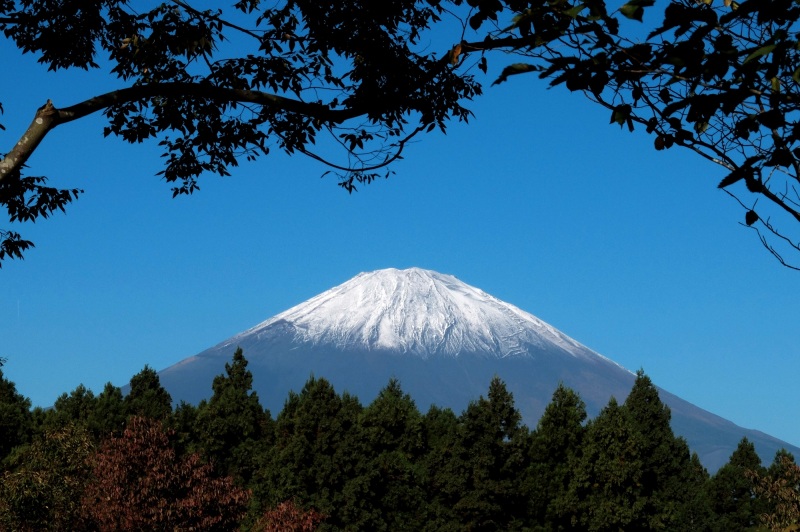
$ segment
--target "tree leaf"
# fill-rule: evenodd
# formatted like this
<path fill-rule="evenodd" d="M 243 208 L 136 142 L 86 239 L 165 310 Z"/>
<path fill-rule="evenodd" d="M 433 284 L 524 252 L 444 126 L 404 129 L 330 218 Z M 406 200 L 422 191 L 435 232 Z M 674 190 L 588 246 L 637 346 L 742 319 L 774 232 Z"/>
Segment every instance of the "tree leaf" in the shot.
<path fill-rule="evenodd" d="M 620 12 L 627 18 L 641 22 L 643 18 L 644 8 L 654 5 L 654 0 L 632 0 L 620 7 Z"/>
<path fill-rule="evenodd" d="M 758 49 L 750 54 L 743 62 L 744 65 L 750 61 L 769 54 L 775 49 L 777 45 L 767 45 Z"/>
<path fill-rule="evenodd" d="M 537 71 L 538 67 L 534 65 L 526 63 L 515 63 L 504 68 L 500 75 L 492 84 L 493 86 L 507 81 L 508 76 Z"/>

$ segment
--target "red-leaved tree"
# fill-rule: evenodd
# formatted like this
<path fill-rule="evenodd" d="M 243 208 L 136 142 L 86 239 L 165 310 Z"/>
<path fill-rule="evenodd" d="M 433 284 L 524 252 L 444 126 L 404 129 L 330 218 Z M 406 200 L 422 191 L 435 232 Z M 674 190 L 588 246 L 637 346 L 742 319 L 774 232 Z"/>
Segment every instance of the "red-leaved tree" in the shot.
<path fill-rule="evenodd" d="M 177 456 L 170 440 L 173 432 L 165 430 L 159 421 L 142 417 L 131 417 L 122 435 L 108 439 L 94 458 L 93 465 L 94 478 L 88 487 L 83 501 L 86 512 L 101 530 L 234 530 L 245 513 L 250 496 L 249 491 L 235 486 L 229 477 L 220 478 L 215 476 L 211 466 L 202 462 L 197 454 L 184 457 Z"/>
<path fill-rule="evenodd" d="M 313 532 L 326 516 L 312 509 L 304 510 L 296 505 L 293 501 L 288 500 L 281 503 L 276 507 L 267 511 L 255 525 L 253 530 L 259 532 Z"/>

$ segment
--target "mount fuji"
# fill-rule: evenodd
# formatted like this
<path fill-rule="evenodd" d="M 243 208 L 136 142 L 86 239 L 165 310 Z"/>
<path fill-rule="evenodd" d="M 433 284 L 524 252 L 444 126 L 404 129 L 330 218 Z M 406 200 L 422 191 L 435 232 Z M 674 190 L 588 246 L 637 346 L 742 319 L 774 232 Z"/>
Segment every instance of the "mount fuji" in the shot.
<path fill-rule="evenodd" d="M 621 403 L 631 389 L 635 375 L 615 362 L 595 352 L 532 315 L 448 275 L 412 267 L 404 270 L 386 269 L 361 274 L 212 347 L 159 372 L 160 380 L 175 400 L 196 403 L 210 395 L 213 377 L 223 372 L 235 349 L 241 347 L 252 371 L 254 385 L 263 405 L 274 413 L 280 411 L 290 390 L 299 391 L 311 375 L 328 379 L 339 392 L 348 391 L 367 405 L 394 376 L 423 413 L 432 403 L 459 412 L 485 392 L 495 374 L 505 381 L 527 425 L 534 428 L 560 381 L 578 392 L 586 403 L 589 416 L 595 416 L 614 395 Z M 800 449 L 761 432 L 742 428 L 659 388 L 661 399 L 671 408 L 673 430 L 684 438 L 711 472 L 723 465 L 744 435 L 754 443 L 762 459 L 769 462 L 781 447 L 800 457 Z"/>

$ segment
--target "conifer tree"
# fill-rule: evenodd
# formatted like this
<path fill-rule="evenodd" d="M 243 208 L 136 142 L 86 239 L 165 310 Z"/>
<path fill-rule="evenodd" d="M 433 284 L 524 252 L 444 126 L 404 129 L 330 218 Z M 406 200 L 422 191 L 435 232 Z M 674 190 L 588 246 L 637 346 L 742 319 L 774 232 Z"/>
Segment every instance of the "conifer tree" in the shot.
<path fill-rule="evenodd" d="M 461 423 L 459 449 L 461 455 L 456 457 L 463 490 L 453 509 L 463 528 L 475 530 L 494 530 L 508 527 L 520 513 L 524 507 L 514 483 L 521 469 L 525 468 L 525 459 L 522 442 L 527 434 L 520 424 L 521 416 L 515 407 L 513 397 L 499 378 L 495 377 L 491 382 L 487 398 L 481 397 L 469 405 L 460 418 Z"/>
<path fill-rule="evenodd" d="M 2 369 L 4 359 L 0 358 L 0 464 L 11 451 L 15 447 L 28 441 L 31 433 L 33 421 L 30 400 L 18 393 L 14 383 L 4 377 Z"/>
<path fill-rule="evenodd" d="M 714 515 L 714 530 L 722 531 L 739 530 L 756 530 L 761 522 L 759 516 L 768 509 L 765 501 L 756 497 L 752 475 L 764 476 L 765 471 L 752 443 L 745 437 L 740 442 L 728 461 L 711 479 L 709 483 L 709 499 Z"/>
<path fill-rule="evenodd" d="M 225 374 L 216 376 L 212 385 L 214 395 L 207 401 L 202 401 L 197 409 L 195 429 L 201 446 L 205 453 L 226 475 L 230 475 L 245 485 L 251 480 L 255 468 L 254 457 L 264 454 L 272 438 L 271 415 L 261 406 L 257 393 L 252 390 L 253 375 L 247 368 L 248 363 L 241 348 L 237 348 L 233 356 L 232 362 L 225 365 Z"/>
<path fill-rule="evenodd" d="M 426 503 L 421 458 L 424 452 L 424 439 L 421 416 L 411 397 L 403 392 L 398 381 L 392 378 L 371 404 L 363 410 L 359 419 L 355 441 L 358 446 L 352 449 L 360 458 L 356 465 L 354 477 L 346 484 L 345 491 L 348 503 L 341 511 L 347 525 L 360 530 L 421 530 L 426 521 Z"/>
<path fill-rule="evenodd" d="M 426 488 L 428 501 L 428 522 L 425 530 L 437 531 L 446 530 L 457 530 L 457 520 L 453 507 L 460 497 L 466 483 L 466 477 L 462 473 L 464 468 L 461 461 L 466 452 L 461 448 L 460 420 L 450 408 L 441 409 L 433 404 L 423 418 L 423 429 L 427 447 L 423 462 L 424 468 L 427 472 Z"/>
<path fill-rule="evenodd" d="M 161 386 L 159 377 L 155 371 L 147 365 L 140 372 L 133 376 L 130 382 L 130 390 L 124 401 L 128 415 L 133 415 L 147 417 L 153 419 L 164 420 L 172 413 L 172 399 L 168 392 Z"/>
<path fill-rule="evenodd" d="M 112 433 L 118 433 L 122 431 L 127 417 L 127 408 L 120 389 L 108 382 L 101 393 L 95 397 L 93 392 L 81 384 L 68 394 L 64 393 L 59 396 L 53 404 L 53 408 L 45 411 L 42 419 L 43 425 L 52 429 L 56 429 L 70 424 L 77 423 L 87 428 L 97 444 Z"/>
<path fill-rule="evenodd" d="M 78 423 L 87 426 L 89 419 L 96 407 L 96 399 L 92 391 L 88 389 L 81 383 L 70 394 L 62 393 L 55 401 L 52 409 L 48 411 L 45 423 L 49 426 L 54 427 L 62 427 L 70 423 Z"/>
<path fill-rule="evenodd" d="M 328 516 L 326 523 L 336 526 L 345 526 L 340 510 L 348 505 L 344 491 L 346 483 L 355 476 L 356 462 L 362 458 L 351 451 L 356 448 L 355 431 L 362 408 L 357 399 L 347 394 L 338 395 L 326 379 L 311 377 L 306 383 L 300 393 L 291 392 L 275 424 L 275 442 L 270 452 L 268 461 L 258 471 L 258 482 L 261 487 L 257 493 L 262 509 L 270 508 L 286 500 L 295 500 L 298 505 L 306 509 L 314 509 Z"/>
<path fill-rule="evenodd" d="M 641 442 L 642 474 L 638 490 L 645 503 L 645 508 L 642 514 L 644 521 L 638 522 L 633 526 L 654 529 L 664 528 L 685 530 L 688 524 L 681 522 L 688 501 L 692 492 L 702 489 L 702 484 L 692 484 L 692 480 L 697 478 L 693 472 L 689 448 L 684 439 L 675 436 L 670 425 L 671 415 L 670 409 L 660 399 L 658 390 L 649 378 L 640 369 L 631 391 L 624 404 L 624 409 L 634 431 L 639 433 Z"/>
<path fill-rule="evenodd" d="M 197 407 L 185 401 L 181 400 L 169 420 L 168 425 L 174 432 L 174 440 L 176 448 L 179 452 L 183 453 L 196 451 L 199 447 L 196 424 L 197 416 Z"/>
<path fill-rule="evenodd" d="M 532 436 L 529 451 L 529 459 L 530 463 L 523 476 L 523 488 L 529 503 L 529 519 L 548 530 L 569 530 L 572 526 L 570 522 L 570 504 L 567 499 L 572 475 L 572 467 L 580 455 L 585 428 L 583 424 L 587 416 L 584 403 L 577 393 L 560 383 L 552 396 L 552 401 L 546 408 Z"/>
<path fill-rule="evenodd" d="M 634 430 L 626 413 L 613 396 L 607 406 L 587 426 L 581 455 L 576 462 L 569 493 L 569 505 L 575 510 L 571 522 L 574 530 L 636 530 L 635 524 L 644 521 L 647 501 L 640 492 L 643 478 L 644 463 L 642 433 Z"/>
<path fill-rule="evenodd" d="M 108 382 L 101 393 L 97 395 L 93 411 L 90 413 L 88 423 L 89 428 L 98 441 L 113 434 L 119 435 L 124 428 L 127 415 L 125 402 L 120 388 Z"/>
<path fill-rule="evenodd" d="M 689 470 L 689 476 L 684 488 L 687 492 L 687 497 L 677 521 L 683 530 L 705 532 L 713 529 L 714 516 L 708 496 L 708 483 L 710 478 L 708 472 L 701 462 L 696 452 L 691 455 Z"/>

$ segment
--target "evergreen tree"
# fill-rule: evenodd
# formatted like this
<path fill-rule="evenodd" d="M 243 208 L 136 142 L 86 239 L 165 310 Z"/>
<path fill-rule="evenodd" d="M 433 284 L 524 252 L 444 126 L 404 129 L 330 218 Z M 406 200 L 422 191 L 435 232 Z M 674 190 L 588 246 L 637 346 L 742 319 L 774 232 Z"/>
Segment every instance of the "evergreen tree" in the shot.
<path fill-rule="evenodd" d="M 458 447 L 461 456 L 455 456 L 457 473 L 461 475 L 460 483 L 464 487 L 453 507 L 461 527 L 473 530 L 494 530 L 508 527 L 519 515 L 524 506 L 515 482 L 519 473 L 525 466 L 525 460 L 522 442 L 527 434 L 520 424 L 521 417 L 514 404 L 513 397 L 499 378 L 495 377 L 491 382 L 487 398 L 482 397 L 470 404 L 461 416 L 460 441 Z"/>
<path fill-rule="evenodd" d="M 693 483 L 697 478 L 691 462 L 691 454 L 685 439 L 675 437 L 670 425 L 671 415 L 670 409 L 660 399 L 658 390 L 642 370 L 639 370 L 632 389 L 625 402 L 623 407 L 634 431 L 638 432 L 640 436 L 638 440 L 641 444 L 642 474 L 638 490 L 645 503 L 645 509 L 641 515 L 644 520 L 634 524 L 637 528 L 658 529 L 687 530 L 688 524 L 682 522 L 688 502 L 692 493 L 702 489 L 703 483 Z"/>
<path fill-rule="evenodd" d="M 207 402 L 203 400 L 197 408 L 195 428 L 199 442 L 205 454 L 224 472 L 246 485 L 252 477 L 255 469 L 254 457 L 265 453 L 267 447 L 271 442 L 271 416 L 261 405 L 256 392 L 252 391 L 252 374 L 247 368 L 248 363 L 241 348 L 237 348 L 233 356 L 232 362 L 225 365 L 225 374 L 216 376 L 212 384 L 213 395 Z"/>
<path fill-rule="evenodd" d="M 33 423 L 30 400 L 18 393 L 14 383 L 4 377 L 2 367 L 4 359 L 0 358 L 0 463 L 7 457 L 13 448 L 29 441 Z"/>
<path fill-rule="evenodd" d="M 124 428 L 127 415 L 125 402 L 120 388 L 108 382 L 101 393 L 96 398 L 93 411 L 90 413 L 88 422 L 89 428 L 98 441 L 103 439 L 112 434 L 119 435 Z"/>
<path fill-rule="evenodd" d="M 581 455 L 576 461 L 569 491 L 569 500 L 566 506 L 575 509 L 571 522 L 575 530 L 636 530 L 634 524 L 644 521 L 647 502 L 639 490 L 642 484 L 644 464 L 642 434 L 633 429 L 625 412 L 612 397 L 607 406 L 587 426 Z"/>
<path fill-rule="evenodd" d="M 403 393 L 397 380 L 392 379 L 360 416 L 356 439 L 357 447 L 352 449 L 360 458 L 354 471 L 355 475 L 344 487 L 348 505 L 341 510 L 344 521 L 351 527 L 361 530 L 420 530 L 427 521 L 425 513 L 426 505 L 421 459 L 424 452 L 424 440 L 421 415 L 410 396 Z"/>
<path fill-rule="evenodd" d="M 713 529 L 714 516 L 708 496 L 707 486 L 710 478 L 708 472 L 701 462 L 697 453 L 692 453 L 689 468 L 689 477 L 685 486 L 687 497 L 677 521 L 681 524 L 682 530 L 691 531 L 708 531 Z"/>
<path fill-rule="evenodd" d="M 175 409 L 169 421 L 168 425 L 174 432 L 174 440 L 177 451 L 181 454 L 198 450 L 199 446 L 196 427 L 197 413 L 197 407 L 182 400 Z"/>
<path fill-rule="evenodd" d="M 467 454 L 461 447 L 462 442 L 459 419 L 450 408 L 442 409 L 433 404 L 422 420 L 424 435 L 427 446 L 426 453 L 422 461 L 426 476 L 426 487 L 428 502 L 428 521 L 423 529 L 433 531 L 458 530 L 457 518 L 453 508 L 464 489 L 467 477 L 462 473 L 464 467 L 461 463 L 462 457 Z"/>
<path fill-rule="evenodd" d="M 714 530 L 725 531 L 757 530 L 760 522 L 759 516 L 767 511 L 767 506 L 764 500 L 756 498 L 752 473 L 762 477 L 766 473 L 752 443 L 745 437 L 740 442 L 728 461 L 711 479 L 709 483 L 709 500 L 715 515 L 715 523 Z"/>
<path fill-rule="evenodd" d="M 95 442 L 99 442 L 113 433 L 118 433 L 123 430 L 127 413 L 127 409 L 120 389 L 107 382 L 102 393 L 96 396 L 82 384 L 68 394 L 64 393 L 57 398 L 52 408 L 44 412 L 43 419 L 44 426 L 53 429 L 76 423 L 88 428 Z"/>
<path fill-rule="evenodd" d="M 567 498 L 572 475 L 572 466 L 580 455 L 585 428 L 583 424 L 587 416 L 584 403 L 576 392 L 559 384 L 553 395 L 551 403 L 547 406 L 531 438 L 529 453 L 530 464 L 524 473 L 523 488 L 529 503 L 528 515 L 530 520 L 547 530 L 570 530 L 572 526 L 570 520 L 570 504 Z"/>
<path fill-rule="evenodd" d="M 172 400 L 170 395 L 161 385 L 157 373 L 146 364 L 142 371 L 132 377 L 130 384 L 130 390 L 123 400 L 128 414 L 162 420 L 166 419 L 172 413 Z"/>
<path fill-rule="evenodd" d="M 92 391 L 88 389 L 81 383 L 70 394 L 64 393 L 59 396 L 54 403 L 52 409 L 48 411 L 45 423 L 49 426 L 54 428 L 61 427 L 71 423 L 76 423 L 87 426 L 89 419 L 96 407 L 96 399 Z"/>
<path fill-rule="evenodd" d="M 268 460 L 259 470 L 257 496 L 262 509 L 273 507 L 286 500 L 295 500 L 298 505 L 307 509 L 314 509 L 328 516 L 326 523 L 335 526 L 346 526 L 340 511 L 348 505 L 344 491 L 346 485 L 355 475 L 357 462 L 362 458 L 352 451 L 358 445 L 355 431 L 362 408 L 357 399 L 345 393 L 340 397 L 326 379 L 312 377 L 306 383 L 300 393 L 291 392 L 275 423 L 275 443 L 270 451 Z"/>

